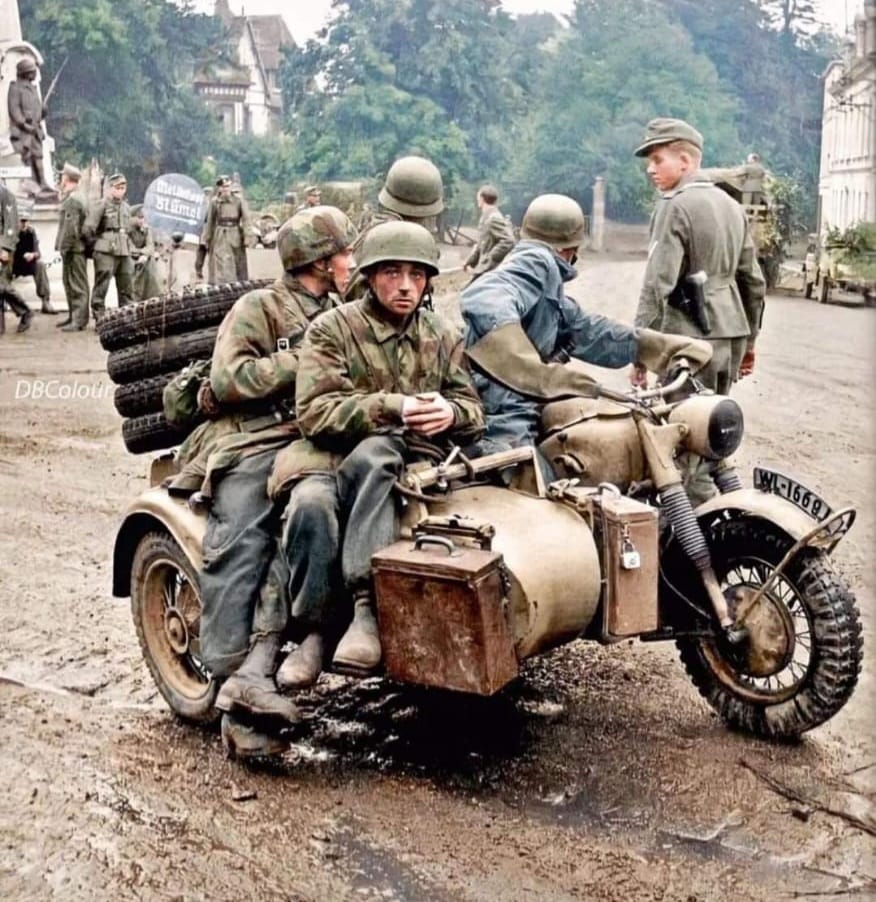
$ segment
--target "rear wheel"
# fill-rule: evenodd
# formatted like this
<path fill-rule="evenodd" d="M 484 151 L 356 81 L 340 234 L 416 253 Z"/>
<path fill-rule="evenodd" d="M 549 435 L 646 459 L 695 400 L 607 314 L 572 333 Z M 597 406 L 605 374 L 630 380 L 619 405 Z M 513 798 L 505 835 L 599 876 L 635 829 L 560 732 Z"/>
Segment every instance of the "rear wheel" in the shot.
<path fill-rule="evenodd" d="M 184 720 L 199 723 L 212 723 L 219 716 L 213 706 L 218 687 L 201 661 L 199 634 L 201 607 L 197 573 L 173 538 L 164 531 L 153 531 L 144 535 L 137 548 L 132 563 L 131 592 L 132 615 L 144 659 L 161 694 L 172 710 Z"/>
<path fill-rule="evenodd" d="M 749 638 L 736 647 L 719 638 L 677 640 L 683 664 L 700 692 L 728 725 L 768 738 L 792 738 L 825 722 L 840 710 L 852 694 L 860 672 L 862 655 L 861 624 L 853 595 L 822 550 L 804 549 L 794 558 L 745 618 Z M 749 604 L 792 544 L 792 540 L 763 520 L 743 519 L 723 521 L 714 526 L 710 543 L 714 567 L 732 612 Z"/>

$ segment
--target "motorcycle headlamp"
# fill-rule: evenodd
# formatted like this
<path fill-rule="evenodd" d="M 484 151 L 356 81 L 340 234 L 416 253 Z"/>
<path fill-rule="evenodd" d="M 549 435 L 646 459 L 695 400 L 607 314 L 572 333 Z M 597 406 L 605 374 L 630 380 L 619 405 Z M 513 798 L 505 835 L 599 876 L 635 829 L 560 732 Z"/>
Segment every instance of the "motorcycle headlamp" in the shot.
<path fill-rule="evenodd" d="M 707 458 L 716 460 L 726 458 L 735 452 L 741 443 L 744 430 L 744 420 L 742 411 L 738 404 L 728 397 L 719 395 L 699 395 L 687 399 L 676 406 L 669 415 L 669 422 L 683 424 L 688 430 L 684 440 L 684 448 Z"/>

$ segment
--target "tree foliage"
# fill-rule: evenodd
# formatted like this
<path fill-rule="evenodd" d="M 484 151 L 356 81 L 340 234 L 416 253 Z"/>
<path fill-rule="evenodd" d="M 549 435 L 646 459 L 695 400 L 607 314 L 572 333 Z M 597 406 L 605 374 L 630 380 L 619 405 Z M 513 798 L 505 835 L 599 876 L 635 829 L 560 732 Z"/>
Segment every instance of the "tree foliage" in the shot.
<path fill-rule="evenodd" d="M 195 14 L 187 2 L 180 6 L 160 0 L 21 0 L 20 7 L 23 33 L 42 53 L 46 62 L 42 74 L 44 89 L 63 64 L 64 68 L 49 103 L 48 127 L 56 142 L 58 158 L 86 164 L 95 157 L 105 169 L 121 169 L 127 173 L 133 197 L 141 193 L 151 179 L 162 171 L 190 171 L 215 131 L 215 119 L 192 93 L 191 74 L 196 59 L 203 54 L 222 52 L 219 23 L 211 17 Z"/>

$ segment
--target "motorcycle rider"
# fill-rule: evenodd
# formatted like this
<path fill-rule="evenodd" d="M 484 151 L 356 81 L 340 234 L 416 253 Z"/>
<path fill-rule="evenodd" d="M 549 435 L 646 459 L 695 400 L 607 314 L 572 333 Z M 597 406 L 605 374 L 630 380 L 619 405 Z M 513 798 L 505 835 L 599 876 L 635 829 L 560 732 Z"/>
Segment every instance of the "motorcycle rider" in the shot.
<path fill-rule="evenodd" d="M 465 288 L 461 295 L 461 311 L 465 325 L 466 354 L 477 371 L 472 378 L 484 405 L 487 419 L 486 435 L 478 447 L 481 454 L 532 444 L 536 442 L 542 406 L 548 401 L 571 396 L 596 396 L 598 384 L 584 373 L 564 364 L 571 358 L 614 369 L 637 362 L 656 372 L 663 372 L 674 357 L 686 357 L 697 370 L 708 362 L 712 351 L 706 342 L 677 335 L 665 335 L 649 329 L 638 329 L 585 310 L 564 293 L 563 285 L 577 275 L 574 265 L 585 231 L 585 216 L 576 201 L 564 195 L 548 194 L 534 198 L 523 217 L 520 240 L 500 265 Z M 548 463 L 540 460 L 547 477 L 553 479 Z"/>
<path fill-rule="evenodd" d="M 443 182 L 439 169 L 428 159 L 420 156 L 406 156 L 395 160 L 387 172 L 384 183 L 378 195 L 378 210 L 370 213 L 367 228 L 362 230 L 358 241 L 360 245 L 369 229 L 383 222 L 400 221 L 414 222 L 428 227 L 430 220 L 444 211 Z M 355 300 L 364 296 L 368 289 L 368 281 L 358 270 L 351 280 L 344 300 Z"/>
<path fill-rule="evenodd" d="M 291 403 L 299 366 L 299 345 L 308 325 L 316 316 L 337 304 L 353 263 L 351 247 L 357 233 L 348 218 L 335 207 L 317 206 L 293 215 L 281 228 L 277 245 L 285 274 L 268 288 L 251 291 L 239 298 L 221 323 L 213 355 L 205 407 L 218 407 L 219 417 L 199 427 L 199 435 L 187 444 L 189 476 L 200 468 L 204 479 L 202 491 L 211 501 L 203 546 L 204 565 L 200 577 L 202 608 L 200 636 L 202 660 L 216 678 L 227 677 L 217 696 L 216 707 L 224 712 L 222 738 L 240 754 L 268 754 L 277 747 L 273 739 L 240 720 L 264 715 L 292 722 L 299 716 L 294 703 L 278 694 L 273 677 L 286 616 L 266 577 L 276 550 L 278 510 L 264 489 L 278 449 L 299 433 Z"/>
<path fill-rule="evenodd" d="M 449 443 L 472 442 L 483 432 L 483 409 L 469 378 L 459 331 L 423 303 L 430 291 L 430 279 L 437 274 L 438 245 L 425 227 L 409 222 L 384 222 L 369 229 L 360 247 L 359 265 L 369 287 L 365 297 L 325 313 L 310 326 L 302 346 L 296 388 L 296 407 L 302 432 L 308 437 L 280 452 L 268 491 L 276 495 L 293 485 L 284 519 L 283 544 L 287 555 L 292 616 L 308 631 L 305 639 L 282 664 L 276 678 L 281 688 L 299 688 L 313 684 L 321 671 L 326 645 L 340 614 L 332 593 L 338 583 L 352 600 L 352 621 L 334 651 L 334 666 L 364 674 L 379 665 L 381 650 L 370 585 L 371 555 L 398 538 L 399 514 L 395 485 L 406 463 Z"/>

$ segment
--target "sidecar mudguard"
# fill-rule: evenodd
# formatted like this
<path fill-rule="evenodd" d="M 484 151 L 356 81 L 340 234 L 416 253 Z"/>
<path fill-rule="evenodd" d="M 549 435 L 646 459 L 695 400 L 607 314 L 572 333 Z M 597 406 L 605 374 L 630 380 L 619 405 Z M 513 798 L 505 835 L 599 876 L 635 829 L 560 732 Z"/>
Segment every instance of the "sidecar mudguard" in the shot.
<path fill-rule="evenodd" d="M 207 520 L 205 512 L 192 510 L 185 499 L 173 497 L 164 489 L 156 486 L 143 492 L 127 509 L 115 540 L 113 556 L 112 590 L 115 597 L 130 597 L 130 584 L 133 559 L 138 545 L 143 536 L 151 531 L 162 530 L 169 533 L 177 543 L 198 573 L 202 567 L 202 542 Z"/>

